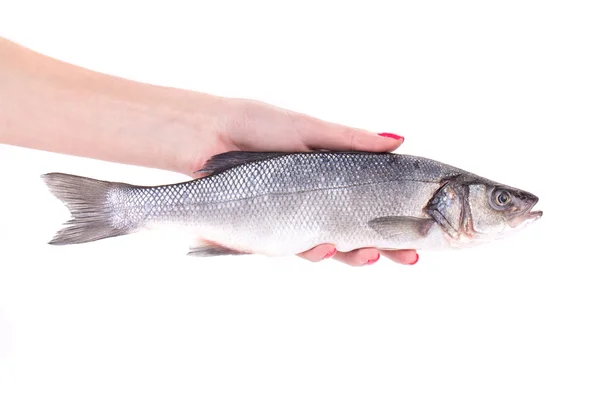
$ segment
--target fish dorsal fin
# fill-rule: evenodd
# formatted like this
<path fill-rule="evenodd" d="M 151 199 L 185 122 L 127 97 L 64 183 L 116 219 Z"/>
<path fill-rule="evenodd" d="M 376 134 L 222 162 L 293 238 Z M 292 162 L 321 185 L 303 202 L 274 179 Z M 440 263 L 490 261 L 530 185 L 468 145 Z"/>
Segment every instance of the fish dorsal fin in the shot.
<path fill-rule="evenodd" d="M 209 159 L 203 168 L 195 172 L 212 173 L 218 173 L 236 166 L 256 161 L 261 161 L 289 154 L 284 152 L 258 152 L 236 151 L 231 151 L 215 155 L 210 159 Z"/>

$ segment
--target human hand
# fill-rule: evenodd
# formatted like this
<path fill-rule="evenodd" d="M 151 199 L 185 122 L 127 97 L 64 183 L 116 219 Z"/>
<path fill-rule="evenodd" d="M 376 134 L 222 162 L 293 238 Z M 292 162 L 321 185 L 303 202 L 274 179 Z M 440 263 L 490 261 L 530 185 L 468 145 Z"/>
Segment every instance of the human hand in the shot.
<path fill-rule="evenodd" d="M 225 98 L 197 92 L 140 83 L 95 72 L 49 58 L 0 38 L 0 98 L 0 143 L 121 163 L 175 171 L 195 177 L 208 159 L 217 154 L 233 150 L 262 151 L 357 150 L 376 152 L 392 151 L 403 142 L 403 138 L 390 134 L 377 134 L 328 122 L 253 100 Z M 344 253 L 336 252 L 333 244 L 323 244 L 298 255 L 306 260 L 317 261 L 332 257 L 347 264 L 356 266 L 371 264 L 379 259 L 380 253 L 401 264 L 414 264 L 419 258 L 414 250 L 394 251 L 380 251 L 374 248 L 366 248 Z"/>
<path fill-rule="evenodd" d="M 403 142 L 404 138 L 395 134 L 385 133 L 376 134 L 365 130 L 357 129 L 320 120 L 307 115 L 287 110 L 257 101 L 241 99 L 223 99 L 209 107 L 215 115 L 211 122 L 198 135 L 198 145 L 187 149 L 201 149 L 192 157 L 188 171 L 191 176 L 198 177 L 193 171 L 198 171 L 213 155 L 233 150 L 252 151 L 282 151 L 286 152 L 320 150 L 388 152 L 399 147 Z M 337 252 L 333 244 L 323 244 L 297 255 L 312 262 L 332 258 L 352 266 L 370 265 L 379 260 L 381 254 L 400 264 L 412 265 L 418 261 L 418 254 L 413 250 L 383 251 L 373 248 L 363 248 L 348 252 Z"/>

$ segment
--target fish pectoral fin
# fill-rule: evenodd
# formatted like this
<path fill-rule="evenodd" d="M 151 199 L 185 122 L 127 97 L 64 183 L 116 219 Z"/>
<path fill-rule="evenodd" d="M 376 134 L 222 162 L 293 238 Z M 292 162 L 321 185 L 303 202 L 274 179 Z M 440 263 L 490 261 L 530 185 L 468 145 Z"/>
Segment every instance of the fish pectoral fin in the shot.
<path fill-rule="evenodd" d="M 213 242 L 198 240 L 197 243 L 190 247 L 190 251 L 186 254 L 190 256 L 205 257 L 209 257 L 231 255 L 243 255 L 248 253 L 232 249 L 225 247 Z"/>
<path fill-rule="evenodd" d="M 374 219 L 368 222 L 368 226 L 377 232 L 385 238 L 389 238 L 400 235 L 412 234 L 416 233 L 421 236 L 426 236 L 431 228 L 435 223 L 434 219 L 426 218 L 409 217 L 401 216 L 387 216 Z"/>

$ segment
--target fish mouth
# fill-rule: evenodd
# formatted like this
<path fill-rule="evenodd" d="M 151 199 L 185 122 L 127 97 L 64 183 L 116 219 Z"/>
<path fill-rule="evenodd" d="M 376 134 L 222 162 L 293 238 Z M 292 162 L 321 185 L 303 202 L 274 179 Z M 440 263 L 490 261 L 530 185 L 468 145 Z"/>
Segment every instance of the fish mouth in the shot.
<path fill-rule="evenodd" d="M 536 196 L 532 196 L 533 200 L 530 205 L 527 213 L 526 214 L 526 220 L 536 220 L 542 217 L 543 213 L 543 211 L 539 210 L 533 210 L 534 206 L 535 207 L 539 200 Z"/>
<path fill-rule="evenodd" d="M 532 220 L 536 220 L 542 217 L 544 211 L 538 210 L 535 211 L 529 211 L 527 214 L 527 218 L 525 219 Z"/>
<path fill-rule="evenodd" d="M 529 211 L 514 219 L 514 220 L 508 223 L 513 228 L 523 228 L 527 226 L 541 218 L 544 212 L 540 210 L 534 211 Z"/>
<path fill-rule="evenodd" d="M 511 228 L 515 228 L 522 227 L 531 223 L 537 220 L 542 217 L 544 211 L 538 210 L 532 210 L 538 202 L 538 198 L 535 196 L 527 193 L 527 197 L 523 198 L 528 204 L 526 209 L 519 214 L 509 219 L 508 223 Z"/>

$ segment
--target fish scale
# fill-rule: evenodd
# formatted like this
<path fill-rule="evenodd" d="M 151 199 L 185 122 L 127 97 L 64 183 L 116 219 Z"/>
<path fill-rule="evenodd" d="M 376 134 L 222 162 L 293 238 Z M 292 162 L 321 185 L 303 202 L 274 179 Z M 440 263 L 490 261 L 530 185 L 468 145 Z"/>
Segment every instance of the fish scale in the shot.
<path fill-rule="evenodd" d="M 340 250 L 348 250 L 357 246 L 391 246 L 365 225 L 369 220 L 386 214 L 424 217 L 422 207 L 412 205 L 415 183 L 428 188 L 423 197 L 428 199 L 439 186 L 440 179 L 458 173 L 457 169 L 435 163 L 416 157 L 400 157 L 390 154 L 354 153 L 334 153 L 324 152 L 287 154 L 262 161 L 245 164 L 205 178 L 186 183 L 181 186 L 163 186 L 138 189 L 140 193 L 133 192 L 130 196 L 141 196 L 143 192 L 156 192 L 157 199 L 150 214 L 144 220 L 132 221 L 135 226 L 146 225 L 156 229 L 167 225 L 186 230 L 201 237 L 224 244 L 233 249 L 271 254 L 298 252 L 316 245 L 321 241 L 334 242 Z M 172 192 L 175 187 L 184 189 L 188 196 L 186 201 L 177 193 Z M 381 184 L 393 182 L 383 191 Z"/>

